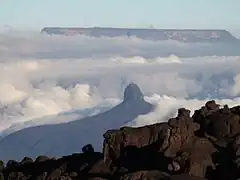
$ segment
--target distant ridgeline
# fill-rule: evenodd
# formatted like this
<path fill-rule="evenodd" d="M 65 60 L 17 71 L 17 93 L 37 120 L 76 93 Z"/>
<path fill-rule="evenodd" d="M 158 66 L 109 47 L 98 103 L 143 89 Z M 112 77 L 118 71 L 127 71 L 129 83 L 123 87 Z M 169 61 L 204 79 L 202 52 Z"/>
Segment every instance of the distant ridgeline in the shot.
<path fill-rule="evenodd" d="M 184 42 L 207 42 L 212 43 L 216 42 L 223 43 L 229 43 L 238 42 L 240 41 L 229 32 L 225 30 L 212 30 L 182 29 L 141 29 L 119 28 L 103 28 L 99 27 L 81 28 L 72 28 L 50 27 L 46 27 L 41 30 L 41 33 L 45 33 L 51 35 L 64 35 L 68 36 L 77 35 L 83 35 L 95 37 L 105 36 L 108 37 L 120 37 L 118 36 L 138 37 L 142 39 L 153 40 L 174 40 Z"/>

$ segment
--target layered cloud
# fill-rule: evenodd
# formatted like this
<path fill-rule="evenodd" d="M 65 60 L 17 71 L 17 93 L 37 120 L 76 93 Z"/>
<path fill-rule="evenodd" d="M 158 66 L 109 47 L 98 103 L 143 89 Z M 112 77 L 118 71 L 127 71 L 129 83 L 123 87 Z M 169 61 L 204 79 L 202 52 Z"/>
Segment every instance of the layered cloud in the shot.
<path fill-rule="evenodd" d="M 77 110 L 81 112 L 74 119 L 98 113 L 116 105 L 122 98 L 124 88 L 131 82 L 138 84 L 146 98 L 157 105 L 156 111 L 151 114 L 139 117 L 131 125 L 139 125 L 156 121 L 161 121 L 175 113 L 178 107 L 183 106 L 196 108 L 206 100 L 214 98 L 232 104 L 239 103 L 240 87 L 240 68 L 238 56 L 204 56 L 206 51 L 211 51 L 212 44 L 187 44 L 171 41 L 148 41 L 135 38 L 120 37 L 116 38 L 94 38 L 83 36 L 74 37 L 52 36 L 46 36 L 35 33 L 24 32 L 0 34 L 0 69 L 1 73 L 0 80 L 0 120 L 0 130 L 4 130 L 17 124 L 29 121 L 34 118 L 39 118 L 49 115 L 54 115 L 65 112 Z M 187 57 L 181 57 L 182 52 L 199 52 L 203 56 Z M 44 121 L 36 124 L 48 123 Z"/>

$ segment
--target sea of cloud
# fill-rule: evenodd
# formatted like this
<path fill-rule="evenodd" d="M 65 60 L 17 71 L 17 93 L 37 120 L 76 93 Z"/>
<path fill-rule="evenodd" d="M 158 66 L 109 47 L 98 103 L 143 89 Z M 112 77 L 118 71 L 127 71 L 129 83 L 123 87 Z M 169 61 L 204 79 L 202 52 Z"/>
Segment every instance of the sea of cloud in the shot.
<path fill-rule="evenodd" d="M 188 44 L 172 41 L 150 41 L 133 38 L 122 37 L 114 38 L 101 37 L 97 38 L 82 36 L 75 37 L 53 36 L 42 35 L 34 32 L 9 32 L 0 33 L 0 132 L 9 132 L 24 128 L 24 124 L 31 121 L 31 126 L 43 124 L 60 123 L 70 121 L 102 112 L 116 105 L 122 100 L 124 88 L 131 82 L 137 83 L 145 96 L 146 100 L 156 105 L 155 111 L 139 117 L 126 125 L 138 126 L 166 120 L 170 117 L 175 115 L 179 107 L 186 107 L 192 110 L 199 108 L 208 100 L 215 99 L 222 104 L 236 105 L 240 103 L 240 56 L 204 56 L 183 57 L 181 52 L 197 51 L 204 54 L 205 50 L 209 50 L 213 46 L 208 44 Z M 62 113 L 62 118 L 51 118 Z M 75 110 L 79 113 L 74 114 Z"/>

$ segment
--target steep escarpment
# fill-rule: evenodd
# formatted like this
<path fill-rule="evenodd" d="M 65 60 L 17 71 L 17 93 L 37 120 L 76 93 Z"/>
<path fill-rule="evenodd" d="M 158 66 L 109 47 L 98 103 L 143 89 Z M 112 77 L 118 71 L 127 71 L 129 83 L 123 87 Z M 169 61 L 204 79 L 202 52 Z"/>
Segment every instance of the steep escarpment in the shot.
<path fill-rule="evenodd" d="M 190 117 L 190 110 L 183 108 L 179 109 L 177 117 L 169 119 L 167 122 L 154 124 L 146 126 L 134 128 L 130 127 L 123 127 L 106 131 L 103 135 L 104 139 L 103 152 L 95 152 L 90 143 L 82 148 L 82 153 L 77 153 L 59 158 L 51 158 L 44 156 L 40 156 L 33 160 L 27 157 L 18 162 L 10 159 L 5 166 L 1 163 L 1 171 L 0 175 L 2 179 L 80 179 L 103 180 L 111 179 L 118 180 L 200 180 L 208 179 L 211 180 L 234 180 L 240 178 L 240 106 L 236 106 L 231 108 L 226 105 L 223 108 L 214 101 L 208 101 L 204 106 L 197 110 Z M 136 88 L 134 84 L 131 88 Z"/>

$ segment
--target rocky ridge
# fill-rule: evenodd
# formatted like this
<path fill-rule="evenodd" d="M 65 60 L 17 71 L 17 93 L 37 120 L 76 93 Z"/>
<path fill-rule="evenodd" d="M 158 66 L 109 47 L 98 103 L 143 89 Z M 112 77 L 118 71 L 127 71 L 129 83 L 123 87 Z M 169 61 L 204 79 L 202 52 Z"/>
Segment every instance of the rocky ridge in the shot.
<path fill-rule="evenodd" d="M 52 158 L 45 156 L 40 156 L 33 160 L 31 158 L 25 157 L 20 163 L 10 159 L 5 166 L 2 161 L 0 168 L 0 175 L 1 179 L 42 180 L 64 179 L 73 180 L 77 179 L 102 180 L 108 180 L 112 179 L 117 180 L 202 180 L 206 179 L 213 180 L 231 180 L 240 179 L 240 106 L 236 106 L 231 108 L 226 105 L 222 108 L 214 100 L 206 102 L 204 106 L 197 110 L 190 117 L 190 110 L 183 108 L 179 109 L 177 117 L 169 119 L 167 122 L 159 123 L 136 128 L 128 127 L 122 127 L 119 129 L 112 129 L 103 134 L 104 139 L 103 152 L 95 152 L 90 143 L 82 148 L 82 153 L 74 154 L 57 158 Z"/>

